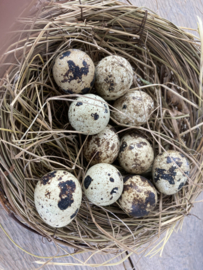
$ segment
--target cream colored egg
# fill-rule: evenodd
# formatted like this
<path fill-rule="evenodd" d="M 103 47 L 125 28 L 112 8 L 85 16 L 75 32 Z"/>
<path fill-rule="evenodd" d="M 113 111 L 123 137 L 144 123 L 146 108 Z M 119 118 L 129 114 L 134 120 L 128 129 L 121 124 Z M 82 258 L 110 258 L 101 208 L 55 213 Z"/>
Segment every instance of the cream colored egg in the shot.
<path fill-rule="evenodd" d="M 153 166 L 153 177 L 154 183 L 158 190 L 162 193 L 167 195 L 171 195 L 176 193 L 180 190 L 181 190 L 187 181 L 190 171 L 190 167 L 189 162 L 185 156 L 181 153 L 177 151 L 171 150 L 166 151 L 168 152 L 164 152 L 156 156 Z"/>
<path fill-rule="evenodd" d="M 130 175 L 123 178 L 124 183 L 123 192 L 119 200 L 119 203 L 124 212 L 134 217 L 142 217 L 148 215 L 155 207 L 157 203 L 157 194 L 156 190 L 151 182 L 145 178 L 139 175 Z"/>
<path fill-rule="evenodd" d="M 41 217 L 44 221 L 46 223 L 52 227 L 63 227 L 70 223 L 75 217 L 80 207 L 82 198 L 82 191 L 81 186 L 79 182 L 75 176 L 68 172 L 63 170 L 57 170 L 46 174 L 42 178 L 37 184 L 35 188 L 34 194 L 34 198 L 35 204 L 37 211 Z"/>
<path fill-rule="evenodd" d="M 59 54 L 56 59 L 53 66 L 53 76 L 55 81 L 60 88 L 62 88 L 65 93 L 80 93 L 85 94 L 89 92 L 92 87 L 94 83 L 95 77 L 95 67 L 93 62 L 91 58 L 84 52 L 80 50 L 76 49 L 69 49 L 69 50 Z"/>
<path fill-rule="evenodd" d="M 120 147 L 120 143 L 118 135 L 117 136 L 116 131 L 112 126 L 108 125 L 105 129 L 98 134 L 97 135 L 89 136 L 84 146 L 84 155 L 85 159 L 89 162 L 92 158 L 91 164 L 104 163 L 108 163 L 110 164 L 114 162 L 118 155 Z"/>
<path fill-rule="evenodd" d="M 141 174 L 147 171 L 153 163 L 154 157 L 154 152 L 152 147 L 148 141 L 144 138 L 134 133 L 130 133 L 125 135 L 124 135 L 121 140 L 121 145 L 119 154 L 118 159 L 120 164 L 125 170 L 127 172 L 135 174 Z"/>
<path fill-rule="evenodd" d="M 114 100 L 125 94 L 128 91 L 132 84 L 133 80 L 133 70 L 129 62 L 124 58 L 120 56 L 116 56 L 114 55 L 112 56 L 108 56 L 102 59 L 99 63 L 96 68 L 96 75 L 95 86 L 98 94 L 104 98 L 106 100 Z"/>
<path fill-rule="evenodd" d="M 92 135 L 97 134 L 103 130 L 107 125 L 109 121 L 110 117 L 110 111 L 107 103 L 100 97 L 96 95 L 92 94 L 87 94 L 77 98 L 76 100 L 72 102 L 69 108 L 68 116 L 69 118 L 70 123 L 75 130 L 82 132 L 87 135 Z"/>
<path fill-rule="evenodd" d="M 117 168 L 112 165 L 104 163 L 100 163 L 93 166 L 87 171 L 83 184 L 83 189 L 86 196 L 92 203 L 97 205 L 104 206 L 110 205 L 117 201 L 121 194 L 123 190 L 123 179 L 120 173 Z"/>
<path fill-rule="evenodd" d="M 152 98 L 146 93 L 142 91 L 132 91 L 134 92 L 129 92 L 114 102 L 114 105 L 113 105 L 116 110 L 112 111 L 112 117 L 117 121 L 122 124 L 138 126 L 147 123 L 154 108 L 154 103 Z"/>

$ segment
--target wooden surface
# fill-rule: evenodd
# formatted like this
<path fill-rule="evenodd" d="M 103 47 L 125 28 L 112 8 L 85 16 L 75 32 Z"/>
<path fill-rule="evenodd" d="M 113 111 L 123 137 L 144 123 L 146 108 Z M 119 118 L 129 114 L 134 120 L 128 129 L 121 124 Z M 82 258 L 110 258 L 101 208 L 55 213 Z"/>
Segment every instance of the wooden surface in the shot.
<path fill-rule="evenodd" d="M 191 215 L 185 218 L 182 230 L 172 235 L 167 244 L 161 258 L 158 254 L 152 258 L 135 255 L 131 256 L 132 263 L 134 264 L 136 270 L 203 270 L 203 218 L 202 203 L 196 203 L 191 213 Z M 44 256 L 51 256 L 56 254 L 57 250 L 53 243 L 50 243 L 45 239 L 24 229 L 13 220 L 7 216 L 4 210 L 0 207 L 0 222 L 10 235 L 13 240 L 19 245 L 31 253 Z M 34 262 L 41 259 L 38 259 L 26 254 L 13 245 L 0 230 L 0 270 L 26 270 L 37 269 L 38 265 Z M 131 270 L 133 269 L 129 261 L 127 261 L 122 264 L 117 266 L 101 267 L 97 268 L 100 270 Z M 98 254 L 87 263 L 96 264 L 100 264 L 109 259 L 113 258 L 113 255 Z M 62 258 L 64 259 L 53 260 L 54 262 L 67 263 L 77 263 L 77 261 L 71 258 Z M 45 266 L 43 270 L 63 270 L 67 268 L 64 266 Z M 83 266 L 72 266 L 71 269 L 78 270 L 85 270 L 96 269 L 92 268 Z M 89 253 L 85 255 L 78 255 L 77 258 L 83 261 L 88 258 Z M 199 200 L 203 200 L 203 192 L 198 199 Z M 73 252 L 73 250 L 62 247 L 69 252 Z M 65 254 L 61 250 L 58 254 Z M 117 260 L 111 261 L 116 263 Z"/>
<path fill-rule="evenodd" d="M 162 257 L 156 256 L 151 259 L 134 255 L 131 258 L 136 270 L 203 270 L 203 218 L 202 203 L 196 203 L 191 215 L 185 218 L 182 231 L 177 234 L 175 233 L 172 235 L 164 250 Z M 132 3 L 137 6 L 146 6 L 160 15 L 168 19 L 177 25 L 186 27 L 197 28 L 197 15 L 203 19 L 203 0 L 153 0 L 149 1 L 145 0 L 131 0 Z M 39 255 L 46 256 L 55 255 L 57 250 L 53 243 L 46 242 L 47 240 L 24 229 L 8 216 L 0 206 L 0 222 L 10 235 L 13 240 L 23 248 L 32 253 Z M 0 229 L 0 270 L 11 270 L 15 269 L 24 270 L 36 269 L 40 266 L 34 262 L 41 259 L 35 258 L 25 253 L 19 249 L 6 237 L 4 233 Z M 87 263 L 99 264 L 113 257 L 113 255 L 98 254 Z M 125 263 L 118 266 L 100 267 L 97 269 L 116 270 L 132 269 L 132 265 L 128 260 Z M 70 263 L 70 262 L 77 263 L 77 261 L 69 257 L 61 259 L 54 260 L 54 262 Z M 56 270 L 67 269 L 67 266 L 47 266 L 42 269 L 49 270 Z M 80 270 L 93 268 L 82 266 L 75 266 L 70 269 Z M 89 256 L 87 255 L 79 255 L 76 257 L 82 261 Z M 203 201 L 203 194 L 197 199 Z M 71 249 L 63 248 L 69 252 L 74 252 Z M 59 250 L 59 254 L 64 254 L 62 250 Z M 115 259 L 113 262 L 119 261 Z"/>

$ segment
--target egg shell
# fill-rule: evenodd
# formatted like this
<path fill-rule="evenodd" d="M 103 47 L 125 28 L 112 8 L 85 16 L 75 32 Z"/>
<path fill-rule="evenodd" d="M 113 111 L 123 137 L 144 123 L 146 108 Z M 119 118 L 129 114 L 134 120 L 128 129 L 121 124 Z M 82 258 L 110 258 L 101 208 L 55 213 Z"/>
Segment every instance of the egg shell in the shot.
<path fill-rule="evenodd" d="M 154 152 L 152 147 L 148 141 L 144 138 L 134 133 L 128 133 L 130 134 L 125 134 L 121 139 L 121 145 L 119 154 L 118 159 L 120 164 L 124 169 L 127 172 L 135 174 L 141 174 L 147 171 L 153 163 L 154 157 Z"/>
<path fill-rule="evenodd" d="M 46 223 L 52 227 L 63 227 L 70 223 L 75 217 L 80 207 L 82 198 L 82 191 L 81 186 L 79 182 L 75 176 L 68 172 L 63 170 L 57 170 L 46 174 L 42 178 L 37 184 L 35 188 L 34 194 L 34 198 L 35 204 L 37 211 L 41 217 L 44 221 Z"/>
<path fill-rule="evenodd" d="M 142 91 L 131 91 L 133 92 L 129 92 L 115 101 L 113 105 L 113 106 L 116 110 L 112 111 L 112 117 L 117 121 L 122 124 L 138 126 L 147 123 L 154 108 L 154 102 L 152 98 L 146 93 Z"/>
<path fill-rule="evenodd" d="M 92 94 L 87 94 L 77 98 L 76 100 L 72 102 L 69 108 L 68 116 L 69 118 L 70 123 L 75 130 L 82 132 L 87 135 L 92 135 L 97 134 L 103 130 L 107 125 L 109 121 L 110 117 L 110 111 L 107 103 L 100 97 L 96 95 Z"/>
<path fill-rule="evenodd" d="M 125 94 L 128 91 L 132 84 L 133 80 L 133 70 L 129 62 L 124 58 L 120 56 L 111 55 L 113 56 L 108 56 L 102 59 L 96 67 L 96 76 L 95 85 L 97 93 L 101 96 L 106 100 L 114 100 Z"/>
<path fill-rule="evenodd" d="M 123 190 L 123 180 L 122 176 L 118 170 L 117 168 L 112 165 L 104 163 L 100 163 L 93 166 L 87 171 L 83 184 L 83 186 L 84 192 L 89 201 L 93 202 L 92 203 L 97 205 L 104 206 L 110 205 L 117 201 L 121 194 Z"/>
<path fill-rule="evenodd" d="M 135 217 L 142 217 L 148 215 L 155 207 L 157 203 L 157 194 L 156 190 L 151 182 L 145 178 L 139 175 L 127 175 L 129 176 L 125 176 L 123 180 L 124 182 L 123 192 L 119 200 L 119 203 L 122 209 L 129 215 Z"/>
<path fill-rule="evenodd" d="M 182 189 L 186 182 L 190 172 L 190 165 L 188 159 L 181 153 L 177 151 L 173 150 L 169 150 L 166 152 L 164 152 L 156 156 L 153 166 L 153 180 L 155 185 L 160 192 L 167 195 L 171 195 L 176 193 L 180 190 Z"/>
<path fill-rule="evenodd" d="M 53 76 L 55 81 L 60 88 L 62 88 L 65 93 L 80 93 L 84 94 L 88 93 L 94 84 L 95 78 L 95 67 L 93 62 L 91 58 L 84 52 L 80 50 L 76 49 L 70 49 L 66 51 L 59 54 L 55 60 L 53 67 Z"/>
<path fill-rule="evenodd" d="M 114 162 L 118 155 L 120 147 L 120 143 L 118 135 L 116 134 L 116 130 L 110 125 L 108 125 L 105 129 L 98 134 L 97 135 L 89 136 L 84 146 L 84 155 L 85 159 L 89 162 L 92 158 L 91 164 L 93 165 L 99 163 L 108 163 L 110 164 Z M 95 157 L 92 159 L 93 155 Z"/>

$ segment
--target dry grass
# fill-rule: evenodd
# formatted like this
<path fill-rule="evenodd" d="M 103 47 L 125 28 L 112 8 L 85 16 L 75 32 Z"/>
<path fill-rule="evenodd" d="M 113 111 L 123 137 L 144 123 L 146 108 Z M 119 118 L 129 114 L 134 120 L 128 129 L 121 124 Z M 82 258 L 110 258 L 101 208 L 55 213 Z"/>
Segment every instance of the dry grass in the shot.
<path fill-rule="evenodd" d="M 176 226 L 180 227 L 185 216 L 189 214 L 195 200 L 202 190 L 203 140 L 203 123 L 202 76 L 203 70 L 200 40 L 191 34 L 185 32 L 168 21 L 142 9 L 115 1 L 98 1 L 82 1 L 81 5 L 77 2 L 44 4 L 34 15 L 19 18 L 19 31 L 14 31 L 12 43 L 1 58 L 1 72 L 3 71 L 0 83 L 0 133 L 1 163 L 0 202 L 9 213 L 30 228 L 58 244 L 66 245 L 75 248 L 75 254 L 91 250 L 96 255 L 99 251 L 118 254 L 129 251 L 124 260 L 134 252 L 140 253 L 151 246 L 161 233 L 168 232 L 160 247 L 153 249 L 150 254 L 154 254 L 162 249 Z M 42 175 L 52 170 L 62 168 L 71 172 L 82 182 L 87 163 L 83 158 L 82 147 L 85 136 L 73 130 L 69 124 L 67 115 L 69 104 L 78 95 L 64 95 L 56 86 L 51 73 L 54 58 L 61 52 L 70 48 L 78 48 L 88 53 L 96 64 L 99 60 L 108 55 L 115 54 L 125 57 L 133 66 L 135 74 L 133 89 L 146 91 L 155 101 L 156 107 L 147 125 L 140 127 L 122 125 L 111 118 L 111 122 L 121 136 L 125 130 L 134 130 L 145 135 L 152 144 L 156 153 L 170 149 L 177 149 L 187 156 L 191 164 L 191 172 L 186 186 L 175 196 L 159 196 L 159 204 L 149 216 L 139 219 L 128 217 L 116 204 L 106 207 L 98 207 L 90 203 L 84 196 L 77 218 L 66 227 L 55 230 L 44 223 L 37 213 L 34 205 L 33 194 L 36 183 Z M 199 20 L 200 37 L 203 41 L 202 24 Z M 112 265 L 110 261 L 103 265 Z M 40 258 L 44 257 L 32 255 Z"/>

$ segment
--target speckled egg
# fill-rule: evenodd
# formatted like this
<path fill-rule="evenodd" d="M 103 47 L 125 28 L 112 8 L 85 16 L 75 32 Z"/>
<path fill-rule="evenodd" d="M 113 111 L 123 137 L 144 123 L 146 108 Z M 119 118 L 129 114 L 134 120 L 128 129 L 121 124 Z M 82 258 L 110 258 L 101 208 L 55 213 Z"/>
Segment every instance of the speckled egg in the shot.
<path fill-rule="evenodd" d="M 171 150 L 166 151 L 168 152 L 164 152 L 156 156 L 153 166 L 153 177 L 154 183 L 159 191 L 164 194 L 169 195 L 175 194 L 176 193 L 180 190 L 182 189 L 186 182 L 190 172 L 190 166 L 189 162 L 185 156 L 181 153 L 177 151 Z"/>
<path fill-rule="evenodd" d="M 71 222 L 75 217 L 80 207 L 82 198 L 82 191 L 81 186 L 79 182 L 75 176 L 68 172 L 63 170 L 57 170 L 46 174 L 42 178 L 37 184 L 35 188 L 34 195 L 34 199 L 36 208 L 43 221 L 52 227 L 57 227 L 57 228 L 65 226 Z"/>
<path fill-rule="evenodd" d="M 134 92 L 129 92 L 115 101 L 113 105 L 116 110 L 112 111 L 112 117 L 117 121 L 122 124 L 131 125 L 137 126 L 145 124 L 148 120 L 154 108 L 154 103 L 152 98 L 146 93 L 142 91 L 132 91 Z"/>
<path fill-rule="evenodd" d="M 75 130 L 82 132 L 87 135 L 92 135 L 97 134 L 103 130 L 107 125 L 109 121 L 110 117 L 110 111 L 107 103 L 100 97 L 96 95 L 92 94 L 86 94 L 86 95 L 78 97 L 75 101 L 72 102 L 69 108 L 68 116 L 69 118 L 70 123 Z"/>
<path fill-rule="evenodd" d="M 118 135 L 116 134 L 116 130 L 110 125 L 108 125 L 105 129 L 98 134 L 97 135 L 89 136 L 84 146 L 84 155 L 85 159 L 89 162 L 91 159 L 91 164 L 104 163 L 108 163 L 110 164 L 114 162 L 118 155 L 120 147 L 120 143 Z M 92 159 L 93 155 L 95 157 Z"/>
<path fill-rule="evenodd" d="M 120 56 L 119 56 L 111 55 L 113 56 L 108 56 L 102 59 L 99 63 L 96 68 L 96 78 L 95 83 L 96 89 L 98 94 L 104 98 L 106 100 L 114 100 L 120 97 L 126 93 L 128 91 L 132 84 L 133 80 L 133 70 L 129 62 L 124 58 Z"/>
<path fill-rule="evenodd" d="M 123 181 L 124 181 L 123 193 L 119 200 L 120 207 L 124 210 L 124 212 L 131 216 L 136 217 L 142 217 L 148 215 L 155 207 L 157 203 L 157 194 L 156 190 L 151 182 L 145 178 L 139 175 L 129 175 L 124 177 Z"/>
<path fill-rule="evenodd" d="M 122 176 L 118 170 L 117 168 L 112 165 L 104 163 L 100 163 L 91 167 L 87 172 L 84 179 L 83 186 L 84 192 L 86 196 L 92 203 L 97 205 L 104 206 L 110 205 L 117 201 L 121 194 L 123 190 L 123 180 Z"/>
<path fill-rule="evenodd" d="M 60 88 L 66 93 L 80 93 L 84 94 L 89 92 L 92 87 L 94 83 L 95 77 L 95 67 L 93 62 L 89 56 L 84 52 L 80 50 L 76 49 L 70 49 L 58 55 L 54 63 L 53 68 L 53 76 L 55 81 Z"/>
<path fill-rule="evenodd" d="M 135 174 L 141 174 L 145 172 L 149 169 L 153 162 L 154 158 L 154 152 L 152 147 L 148 141 L 144 138 L 134 133 L 128 133 L 130 134 L 125 134 L 121 139 L 121 145 L 119 154 L 118 159 L 120 164 L 125 170 L 127 172 Z"/>

